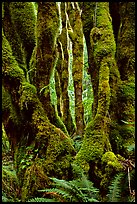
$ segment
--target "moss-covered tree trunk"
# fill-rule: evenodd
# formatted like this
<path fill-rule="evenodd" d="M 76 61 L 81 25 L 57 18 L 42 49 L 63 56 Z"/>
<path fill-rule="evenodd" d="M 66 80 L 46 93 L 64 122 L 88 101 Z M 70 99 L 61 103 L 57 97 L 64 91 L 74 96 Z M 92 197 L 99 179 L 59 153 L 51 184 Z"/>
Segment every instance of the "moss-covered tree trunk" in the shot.
<path fill-rule="evenodd" d="M 10 42 L 13 53 L 19 65 L 21 66 L 24 71 L 27 81 L 29 81 L 29 62 L 34 48 L 36 43 L 35 31 L 36 17 L 33 3 L 25 2 L 6 2 L 5 4 L 4 2 L 4 7 L 5 13 L 4 11 L 3 26 L 5 35 L 8 41 Z"/>
<path fill-rule="evenodd" d="M 96 12 L 96 17 L 94 14 L 94 18 L 96 18 L 96 25 L 91 29 L 90 36 L 90 41 L 92 50 L 91 54 L 93 54 L 92 58 L 94 61 L 94 67 L 93 69 L 97 70 L 96 75 L 98 74 L 97 78 L 92 79 L 94 80 L 98 79 L 98 85 L 96 88 L 96 92 L 98 100 L 96 113 L 94 117 L 94 120 L 89 123 L 86 129 L 84 140 L 81 148 L 79 152 L 76 157 L 76 158 L 80 163 L 84 162 L 94 161 L 98 159 L 102 156 L 105 151 L 111 151 L 111 146 L 109 140 L 109 134 L 108 136 L 109 131 L 108 127 L 109 121 L 109 116 L 110 94 L 110 87 L 109 83 L 110 67 L 114 66 L 115 61 L 114 56 L 115 58 L 115 48 L 116 50 L 114 39 L 109 11 L 108 3 L 98 3 L 98 8 Z M 91 80 L 93 76 L 91 70 Z M 88 154 L 87 152 L 88 149 Z"/>
<path fill-rule="evenodd" d="M 57 109 L 59 117 L 62 117 L 62 112 L 61 97 L 62 96 L 61 92 L 60 79 L 59 74 L 57 70 L 55 70 L 55 87 L 57 99 Z M 57 62 L 56 69 L 57 69 L 58 65 L 60 67 L 58 63 Z"/>
<path fill-rule="evenodd" d="M 93 87 L 94 96 L 93 113 L 93 118 L 91 122 L 87 125 L 82 145 L 80 150 L 76 156 L 75 163 L 79 164 L 90 176 L 93 181 L 99 181 L 95 184 L 102 189 L 102 195 L 109 185 L 109 181 L 115 171 L 119 171 L 123 168 L 118 161 L 118 158 L 114 155 L 109 136 L 110 132 L 111 117 L 115 113 L 111 114 L 111 104 L 115 102 L 115 108 L 117 100 L 116 94 L 120 81 L 120 77 L 118 69 L 115 58 L 116 49 L 116 45 L 113 33 L 112 24 L 112 20 L 109 11 L 109 2 L 97 2 L 93 3 L 87 4 L 87 8 L 88 9 L 84 8 L 82 16 L 83 22 L 83 28 L 87 44 L 90 43 L 90 47 L 88 44 L 89 67 L 89 71 Z M 87 11 L 90 11 L 90 16 L 88 20 Z M 93 7 L 93 11 L 89 10 Z M 106 165 L 104 169 L 104 164 Z M 86 16 L 85 18 L 84 13 Z"/>
<path fill-rule="evenodd" d="M 69 74 L 68 70 L 69 62 L 68 45 L 68 35 L 67 28 L 66 11 L 66 5 L 63 1 L 61 4 L 61 11 L 62 27 L 62 31 L 60 35 L 59 34 L 58 44 L 59 58 L 59 62 L 57 68 L 59 74 L 60 80 L 61 93 L 62 111 L 62 119 L 70 135 L 71 133 L 71 136 L 74 132 L 74 125 L 72 119 L 72 117 L 70 111 L 70 106 L 68 92 L 68 84 Z"/>
<path fill-rule="evenodd" d="M 73 147 L 70 139 L 59 129 L 50 123 L 42 104 L 38 96 L 39 89 L 27 81 L 24 74 L 22 67 L 21 68 L 13 55 L 12 47 L 5 36 L 5 29 L 3 29 L 2 38 L 2 75 L 3 79 L 2 82 L 3 88 L 2 95 L 3 99 L 2 110 L 2 121 L 7 135 L 12 146 L 13 154 L 14 158 L 14 162 L 19 180 L 20 187 L 21 191 L 20 198 L 23 203 L 26 199 L 32 196 L 37 195 L 37 190 L 47 187 L 49 184 L 49 179 L 48 177 L 52 176 L 64 179 L 68 179 L 71 173 L 71 167 L 70 165 L 75 154 L 75 151 Z"/>
<path fill-rule="evenodd" d="M 51 122 L 54 123 L 55 116 L 54 109 L 51 104 L 50 95 L 50 88 L 49 90 L 50 79 L 51 73 L 52 73 L 56 58 L 56 40 L 58 36 L 59 28 L 59 18 L 58 9 L 56 3 L 40 2 L 38 6 L 37 26 L 36 33 L 37 38 L 36 57 L 36 67 L 34 80 L 34 84 L 36 85 L 40 99 L 43 105 L 47 115 Z"/>
<path fill-rule="evenodd" d="M 83 49 L 83 34 L 81 17 L 80 10 L 77 3 L 75 3 L 71 2 L 73 3 L 68 3 L 68 7 L 67 9 L 69 18 L 68 25 L 68 33 L 70 38 L 72 42 L 73 63 L 72 72 L 73 79 L 74 83 L 75 97 L 75 109 L 76 129 L 76 134 L 82 136 L 84 132 L 84 126 L 85 128 L 84 119 L 84 109 L 82 101 L 82 93 L 83 89 L 82 87 L 83 67 L 84 62 Z"/>
<path fill-rule="evenodd" d="M 96 114 L 97 110 L 98 100 L 98 93 L 97 95 L 98 87 L 98 69 L 96 69 L 96 68 L 93 55 L 93 50 L 90 41 L 90 34 L 91 30 L 95 24 L 96 23 L 95 16 L 94 16 L 96 12 L 96 3 L 94 2 L 83 2 L 79 3 L 80 7 L 82 10 L 81 18 L 82 20 L 83 28 L 83 32 L 85 37 L 88 54 L 88 61 L 89 67 L 87 71 L 90 74 L 91 78 L 92 86 L 93 90 L 94 100 L 92 106 L 92 117 L 94 118 Z"/>
<path fill-rule="evenodd" d="M 68 134 L 65 126 L 58 115 L 58 114 L 51 102 L 50 93 L 50 79 L 56 65 L 57 59 L 57 45 L 56 47 L 57 38 L 59 34 L 59 14 L 58 7 L 56 3 L 57 2 L 48 3 L 50 2 L 40 2 L 38 5 L 37 25 L 36 26 L 36 46 L 34 52 L 32 56 L 32 63 L 30 64 L 34 64 L 31 69 L 34 69 L 33 79 L 33 83 L 37 88 L 38 93 L 40 100 L 42 103 L 46 113 L 51 123 L 59 127 L 67 134 Z"/>
<path fill-rule="evenodd" d="M 133 2 L 126 2 L 122 3 L 119 3 L 120 22 L 120 26 L 118 35 L 117 40 L 117 51 L 116 56 L 117 64 L 119 69 L 121 81 L 117 95 L 118 95 L 117 113 L 118 117 L 119 133 L 121 141 L 119 141 L 119 148 L 118 152 L 119 152 L 125 156 L 128 154 L 127 149 L 128 146 L 134 143 L 135 137 L 135 131 L 134 127 L 135 123 L 135 3 Z M 115 144 L 116 146 L 116 142 L 115 140 Z"/>
<path fill-rule="evenodd" d="M 88 3 L 84 2 L 79 4 L 82 10 L 82 15 L 83 29 L 86 41 L 88 53 L 89 71 L 93 88 L 94 97 L 93 110 L 93 120 L 87 125 L 82 146 L 76 157 L 75 162 L 82 166 L 94 181 L 98 180 L 97 185 L 100 185 L 100 189 L 102 190 L 102 194 L 106 191 L 110 178 L 114 175 L 113 173 L 117 171 L 121 171 L 122 167 L 118 161 L 118 155 L 114 157 L 114 153 L 119 153 L 126 158 L 128 157 L 127 150 L 127 145 L 132 144 L 134 140 L 134 135 L 133 133 L 134 127 L 127 124 L 130 119 L 133 123 L 134 109 L 134 55 L 135 51 L 134 46 L 135 39 L 134 38 L 135 31 L 134 20 L 134 11 L 135 13 L 134 3 L 121 3 L 115 7 L 119 9 L 119 16 L 117 12 L 118 19 L 120 22 L 120 29 L 114 19 L 114 11 L 108 2 L 98 2 Z M 121 125 L 123 120 L 126 124 Z M 111 12 L 109 11 L 109 7 L 111 7 Z M 117 49 L 116 46 L 116 39 L 117 41 Z M 113 34 L 113 28 L 115 32 Z M 106 165 L 104 170 L 104 164 Z M 110 13 L 112 17 L 111 19 Z"/>

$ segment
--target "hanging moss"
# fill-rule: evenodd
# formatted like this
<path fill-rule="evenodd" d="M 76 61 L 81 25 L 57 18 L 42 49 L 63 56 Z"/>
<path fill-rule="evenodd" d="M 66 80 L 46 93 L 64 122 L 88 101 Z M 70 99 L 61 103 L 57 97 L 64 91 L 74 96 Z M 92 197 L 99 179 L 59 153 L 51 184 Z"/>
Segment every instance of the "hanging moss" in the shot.
<path fill-rule="evenodd" d="M 2 20 L 4 17 L 4 1 L 2 4 Z"/>

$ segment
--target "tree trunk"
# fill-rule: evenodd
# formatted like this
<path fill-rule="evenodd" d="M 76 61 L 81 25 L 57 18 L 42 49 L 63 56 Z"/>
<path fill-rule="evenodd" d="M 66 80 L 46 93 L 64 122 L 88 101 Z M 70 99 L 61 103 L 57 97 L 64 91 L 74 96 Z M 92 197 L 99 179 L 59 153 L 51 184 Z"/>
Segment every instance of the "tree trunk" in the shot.
<path fill-rule="evenodd" d="M 69 62 L 68 45 L 68 35 L 67 28 L 66 11 L 66 4 L 62 2 L 61 5 L 61 9 L 62 27 L 62 31 L 59 37 L 59 41 L 58 46 L 60 54 L 60 58 L 62 59 L 60 70 L 57 68 L 60 78 L 60 82 L 62 95 L 61 100 L 62 98 L 62 118 L 65 125 L 70 135 L 72 135 L 74 132 L 74 126 L 72 118 L 70 111 L 69 97 L 68 94 L 68 84 L 69 74 L 68 70 Z"/>
<path fill-rule="evenodd" d="M 72 42 L 73 61 L 73 65 L 72 72 L 74 84 L 75 96 L 75 109 L 76 127 L 76 134 L 82 136 L 84 132 L 84 126 L 85 128 L 84 119 L 84 108 L 82 102 L 82 90 L 83 92 L 82 86 L 83 68 L 84 61 L 83 50 L 83 35 L 82 24 L 81 19 L 80 10 L 77 3 L 69 3 L 68 6 L 68 14 L 69 18 L 68 31 L 69 36 Z"/>
<path fill-rule="evenodd" d="M 120 27 L 118 38 L 116 37 L 116 33 L 114 38 L 112 26 L 112 21 L 109 10 L 109 2 L 97 2 L 95 3 L 81 3 L 79 7 L 83 8 L 82 13 L 83 28 L 88 50 L 89 71 L 93 88 L 94 97 L 93 112 L 93 120 L 87 125 L 83 142 L 80 150 L 76 156 L 75 163 L 79 164 L 90 176 L 94 181 L 98 180 L 97 186 L 99 186 L 103 193 L 106 192 L 107 186 L 109 185 L 109 181 L 115 171 L 119 171 L 123 168 L 118 164 L 114 166 L 109 163 L 113 159 L 110 157 L 115 155 L 111 152 L 119 153 L 123 156 L 127 157 L 127 150 L 123 148 L 124 144 L 133 144 L 132 143 L 134 139 L 132 130 L 130 136 L 130 143 L 125 140 L 125 134 L 129 131 L 129 127 L 126 127 L 128 131 L 121 126 L 120 119 L 127 121 L 124 117 L 120 118 L 123 113 L 124 116 L 123 110 L 127 111 L 128 118 L 131 119 L 131 114 L 133 117 L 133 112 L 134 108 L 133 104 L 134 100 L 133 98 L 134 94 L 134 82 L 133 78 L 134 74 L 134 17 L 134 4 L 121 3 L 122 7 L 120 9 L 120 17 L 122 12 L 127 15 L 121 18 L 122 22 L 124 17 L 126 19 L 122 29 Z M 128 83 L 128 92 L 126 87 L 121 80 L 123 71 L 120 71 L 124 64 L 124 73 L 128 70 L 124 77 L 128 76 L 128 80 L 130 77 L 130 86 Z M 130 97 L 130 103 L 125 96 L 123 98 L 123 90 L 129 93 Z M 102 163 L 104 157 L 107 157 L 105 172 Z M 131 52 L 128 53 L 128 48 L 126 50 L 124 42 L 128 46 L 128 39 L 129 41 L 129 50 L 131 47 Z M 116 46 L 115 39 L 117 39 L 117 57 L 118 67 L 116 61 Z M 124 5 L 128 5 L 127 9 L 129 12 L 124 11 Z M 129 59 L 129 63 L 122 61 L 123 58 Z M 118 155 L 113 162 L 116 162 Z M 129 68 L 126 68 L 128 63 Z M 114 170 L 109 171 L 110 168 Z M 127 99 L 125 101 L 121 99 Z M 118 28 L 114 29 L 117 31 Z M 128 32 L 129 36 L 126 35 Z"/>
<path fill-rule="evenodd" d="M 49 179 L 48 177 L 52 176 L 64 179 L 68 179 L 71 173 L 71 167 L 70 165 L 75 154 L 75 151 L 71 143 L 71 139 L 66 136 L 62 131 L 50 123 L 43 107 L 43 104 L 41 103 L 37 94 L 37 90 L 35 86 L 26 81 L 23 70 L 19 67 L 17 62 L 15 58 L 12 54 L 11 47 L 3 32 L 2 35 L 2 63 L 3 89 L 2 120 L 5 130 L 10 142 L 11 142 L 14 156 L 14 163 L 17 170 L 17 174 L 20 182 L 21 194 L 21 199 L 23 203 L 27 198 L 36 195 L 38 189 L 46 188 L 49 184 Z"/>
<path fill-rule="evenodd" d="M 68 133 L 65 126 L 58 115 L 54 107 L 51 103 L 50 92 L 49 85 L 50 87 L 50 78 L 53 71 L 56 65 L 57 59 L 57 50 L 56 43 L 59 32 L 59 19 L 58 8 L 56 4 L 57 3 L 40 2 L 38 8 L 37 27 L 37 31 L 36 35 L 37 39 L 36 47 L 33 54 L 32 65 L 34 62 L 34 64 L 31 69 L 35 69 L 33 76 L 33 84 L 37 87 L 38 93 L 40 100 L 42 103 L 45 111 L 51 123 L 62 129 L 67 135 Z"/>

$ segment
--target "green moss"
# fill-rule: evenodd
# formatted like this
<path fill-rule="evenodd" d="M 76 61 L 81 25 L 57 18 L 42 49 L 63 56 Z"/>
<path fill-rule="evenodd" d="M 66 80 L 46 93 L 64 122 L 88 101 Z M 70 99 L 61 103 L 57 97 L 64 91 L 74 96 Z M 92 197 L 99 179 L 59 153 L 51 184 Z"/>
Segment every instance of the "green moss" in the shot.
<path fill-rule="evenodd" d="M 17 81 L 19 80 L 23 81 L 25 79 L 23 71 L 18 65 L 13 55 L 12 56 L 12 51 L 10 46 L 9 43 L 4 35 L 4 33 L 2 33 L 2 59 L 3 63 L 2 65 L 3 69 L 2 70 L 5 77 L 8 76 L 12 79 L 16 79 Z"/>
<path fill-rule="evenodd" d="M 27 61 L 28 64 L 34 47 L 35 45 L 36 40 L 35 35 L 35 31 L 36 19 L 34 3 L 32 2 L 11 2 L 9 5 L 10 14 L 11 16 L 11 20 L 15 27 L 15 29 L 19 35 L 25 49 Z"/>
<path fill-rule="evenodd" d="M 27 66 L 26 68 L 26 59 L 25 52 L 23 47 L 22 42 L 17 30 L 16 31 L 15 26 L 11 19 L 11 17 L 9 9 L 9 4 L 5 2 L 4 6 L 5 14 L 3 21 L 3 25 L 4 33 L 11 47 L 13 54 L 13 55 L 21 68 L 22 68 L 26 75 Z"/>
<path fill-rule="evenodd" d="M 114 153 L 110 151 L 108 152 L 107 152 L 103 155 L 101 159 L 103 164 L 104 162 L 106 165 L 111 167 L 117 170 L 118 171 L 122 170 L 123 168 L 122 164 L 118 161 L 118 159 Z"/>
<path fill-rule="evenodd" d="M 61 119 L 58 115 L 57 110 L 55 114 L 56 114 L 55 118 L 56 116 L 55 123 L 54 125 L 59 128 L 68 136 L 69 136 L 67 129 L 65 125 Z"/>
<path fill-rule="evenodd" d="M 4 2 L 2 2 L 2 20 L 4 17 Z"/>
<path fill-rule="evenodd" d="M 41 39 L 44 39 L 46 47 L 51 51 L 54 51 L 56 42 L 56 39 L 59 33 L 59 22 L 58 13 L 58 9 L 56 4 L 52 2 L 44 2 L 40 4 L 39 5 L 38 19 L 37 24 L 37 38 L 40 44 L 43 40 Z M 43 25 L 43 19 L 39 18 L 40 15 L 44 17 L 44 28 Z"/>
<path fill-rule="evenodd" d="M 2 87 L 2 105 L 3 119 L 4 121 L 5 116 L 8 116 L 8 120 L 12 120 L 13 122 L 13 123 L 17 124 L 21 123 L 19 121 L 19 118 L 17 114 L 15 106 L 13 104 L 11 96 L 8 91 L 7 92 L 3 86 Z"/>
<path fill-rule="evenodd" d="M 111 126 L 110 137 L 110 141 L 112 145 L 113 150 L 115 153 L 119 153 L 125 157 L 127 157 L 128 156 L 127 147 L 128 146 L 133 143 L 134 143 L 135 137 L 135 129 L 134 124 L 129 125 L 127 121 L 127 125 L 126 123 L 125 125 L 123 120 L 123 124 L 121 120 L 121 124 L 116 123 L 112 123 Z"/>
<path fill-rule="evenodd" d="M 24 178 L 25 174 L 25 179 L 23 184 L 22 184 L 23 178 L 20 184 L 23 185 L 22 192 L 22 199 L 26 199 L 26 197 L 34 194 L 40 185 L 41 189 L 43 184 L 42 177 L 40 181 L 39 180 L 40 175 L 45 178 L 52 176 L 67 179 L 69 176 L 70 163 L 71 163 L 73 159 L 73 155 L 75 155 L 75 151 L 71 139 L 66 136 L 62 131 L 51 124 L 49 122 L 42 107 L 40 102 L 36 102 L 34 106 L 33 112 L 31 118 L 31 124 L 33 129 L 33 133 L 35 136 L 35 140 L 33 145 L 31 151 L 27 152 L 27 148 L 21 147 L 16 150 L 16 162 L 19 167 L 18 177 Z M 25 169 L 22 169 L 22 161 L 28 162 L 27 161 L 32 154 L 32 156 L 28 166 L 26 165 Z M 44 183 L 49 185 L 49 183 L 44 179 Z M 31 168 L 35 166 L 37 170 L 35 173 L 35 168 Z M 37 173 L 38 177 L 34 175 Z M 39 170 L 42 169 L 43 173 Z M 35 162 L 36 157 L 37 161 Z M 34 138 L 33 134 L 32 137 Z M 26 187 L 29 186 L 30 188 Z M 35 152 L 36 149 L 36 154 Z"/>
<path fill-rule="evenodd" d="M 126 100 L 131 100 L 131 101 L 135 100 L 135 83 L 131 81 L 132 82 L 128 82 L 124 81 L 121 85 L 120 87 L 119 85 L 120 93 L 121 97 Z"/>
<path fill-rule="evenodd" d="M 35 194 L 38 194 L 37 190 L 45 189 L 50 183 L 51 183 L 49 178 L 47 176 L 44 171 L 43 164 L 43 160 L 39 159 L 36 159 L 31 166 L 27 168 L 25 172 L 23 185 L 21 193 L 21 201 L 24 202 L 30 198 Z"/>
<path fill-rule="evenodd" d="M 90 33 L 91 39 L 91 44 L 94 45 L 94 57 L 97 64 L 100 63 L 100 59 L 107 56 L 108 55 L 112 55 L 110 56 L 115 57 L 116 45 L 115 43 L 113 34 L 112 29 L 112 24 L 109 14 L 108 8 L 108 3 L 103 3 L 99 2 L 98 5 L 97 14 L 96 18 L 97 20 L 97 27 L 94 27 L 91 31 L 91 35 Z"/>
<path fill-rule="evenodd" d="M 108 186 L 109 186 L 111 181 L 113 177 L 116 173 L 117 171 L 117 173 L 123 171 L 123 165 L 119 162 L 125 160 L 121 155 L 117 155 L 117 157 L 113 152 L 109 151 L 107 152 L 103 155 L 101 159 L 102 165 L 103 169 L 104 167 L 105 172 L 106 173 L 102 174 L 102 178 L 100 184 L 100 186 L 102 193 L 103 197 L 104 196 L 103 194 L 107 194 L 108 190 Z"/>
<path fill-rule="evenodd" d="M 123 80 L 128 80 L 132 75 L 134 78 L 135 72 L 135 3 L 133 2 L 127 2 L 129 3 L 120 4 L 121 26 L 120 24 L 120 26 L 118 38 L 117 55 L 117 62 L 120 72 L 122 81 Z M 123 65 L 124 63 L 124 67 Z"/>
<path fill-rule="evenodd" d="M 101 127 L 101 124 L 95 122 L 95 123 L 92 121 L 87 125 L 83 141 L 80 151 L 77 153 L 76 158 L 76 163 L 80 164 L 79 165 L 87 163 L 91 162 L 90 161 L 94 162 L 93 161 L 99 160 L 102 156 L 106 147 L 108 150 L 110 147 L 109 141 L 107 139 L 107 135 L 105 135 Z M 82 168 L 84 167 L 85 169 L 84 164 L 82 167 Z"/>
<path fill-rule="evenodd" d="M 21 87 L 19 91 L 20 97 L 21 95 L 20 100 L 20 102 L 19 102 L 21 110 L 22 110 L 24 106 L 26 108 L 24 109 L 29 109 L 29 105 L 33 105 L 35 101 L 35 103 L 37 103 L 37 99 L 36 98 L 36 102 L 34 96 L 36 96 L 37 90 L 36 92 L 36 87 L 31 84 L 27 82 L 23 82 Z"/>

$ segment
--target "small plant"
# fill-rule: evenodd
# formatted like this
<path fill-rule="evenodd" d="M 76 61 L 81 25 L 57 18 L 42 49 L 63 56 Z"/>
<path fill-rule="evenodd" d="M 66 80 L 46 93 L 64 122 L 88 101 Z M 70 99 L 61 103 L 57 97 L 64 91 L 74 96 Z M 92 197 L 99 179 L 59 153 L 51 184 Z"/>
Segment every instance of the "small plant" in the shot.
<path fill-rule="evenodd" d="M 123 161 L 120 161 L 124 168 L 124 172 L 120 173 L 117 174 L 113 180 L 110 186 L 109 187 L 109 192 L 107 196 L 109 202 L 135 202 L 135 170 L 135 166 L 131 160 L 129 159 L 127 159 Z M 134 151 L 134 145 L 128 147 L 129 151 Z"/>
<path fill-rule="evenodd" d="M 17 197 L 18 197 L 19 188 L 18 181 L 16 174 L 16 172 L 13 167 L 12 164 L 8 164 L 10 165 L 3 165 L 2 168 L 2 201 L 5 202 L 15 202 L 19 200 Z"/>
<path fill-rule="evenodd" d="M 123 176 L 123 173 L 119 173 L 121 174 L 117 174 L 114 178 L 110 186 L 109 187 L 109 192 L 107 196 L 110 203 L 111 202 L 119 202 L 121 195 L 121 189 L 120 185 L 122 184 L 120 184 L 122 176 Z"/>
<path fill-rule="evenodd" d="M 46 194 L 44 195 L 49 195 L 59 201 L 64 202 L 98 202 L 98 201 L 95 197 L 97 196 L 94 196 L 98 193 L 98 189 L 94 188 L 92 182 L 87 180 L 86 181 L 82 180 L 74 180 L 70 181 L 62 180 L 55 178 L 51 178 L 51 179 L 54 183 L 50 189 L 39 190 L 39 192 L 42 192 Z M 88 186 L 87 188 L 87 184 L 88 182 Z M 86 187 L 85 185 L 86 182 Z"/>
<path fill-rule="evenodd" d="M 35 197 L 37 198 L 33 198 L 25 202 L 56 202 L 56 200 L 54 199 L 43 198 Z"/>
<path fill-rule="evenodd" d="M 78 135 L 76 135 L 73 137 L 74 147 L 78 153 L 78 151 L 79 151 L 82 144 L 82 136 Z"/>

